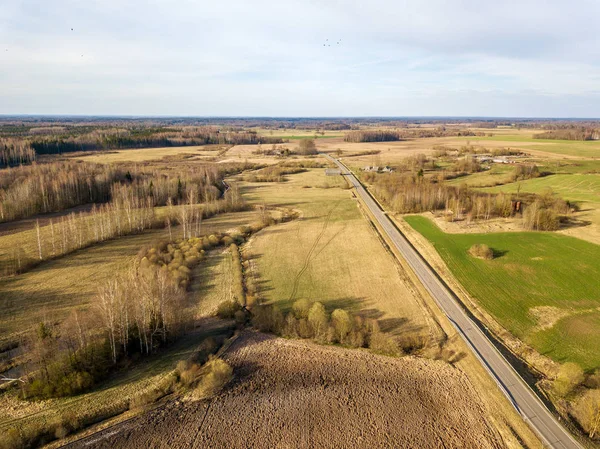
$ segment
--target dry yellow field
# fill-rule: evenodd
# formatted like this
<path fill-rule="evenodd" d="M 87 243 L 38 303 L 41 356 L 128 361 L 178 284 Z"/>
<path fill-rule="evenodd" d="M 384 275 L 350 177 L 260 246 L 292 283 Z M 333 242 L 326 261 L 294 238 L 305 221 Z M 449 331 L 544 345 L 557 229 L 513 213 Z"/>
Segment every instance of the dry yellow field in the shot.
<path fill-rule="evenodd" d="M 198 304 L 197 311 L 197 316 L 202 317 L 213 316 L 216 312 L 218 305 L 223 302 L 233 300 L 234 296 L 232 291 L 233 279 L 233 270 L 231 252 L 222 248 L 217 249 L 207 252 L 202 262 L 195 269 L 193 278 L 189 288 L 189 293 Z"/>
<path fill-rule="evenodd" d="M 202 159 L 208 157 L 214 157 L 218 153 L 216 144 L 206 146 L 194 146 L 172 147 L 117 150 L 113 150 L 106 152 L 94 152 L 81 156 L 74 156 L 74 159 L 90 162 L 98 163 L 131 162 L 141 162 L 158 160 L 169 157 L 188 155 L 192 155 L 194 160 Z"/>
<path fill-rule="evenodd" d="M 330 309 L 341 307 L 366 316 L 379 319 L 383 329 L 399 336 L 411 334 L 426 338 L 437 335 L 435 327 L 430 324 L 428 314 L 424 309 L 421 298 L 405 274 L 382 245 L 375 231 L 361 213 L 351 191 L 347 190 L 342 177 L 326 177 L 323 169 L 313 169 L 308 172 L 289 176 L 286 183 L 242 183 L 242 190 L 249 201 L 291 207 L 301 211 L 301 219 L 267 228 L 256 235 L 245 248 L 252 258 L 259 277 L 263 297 L 267 300 L 277 302 L 285 309 L 295 300 L 301 298 L 322 302 Z"/>

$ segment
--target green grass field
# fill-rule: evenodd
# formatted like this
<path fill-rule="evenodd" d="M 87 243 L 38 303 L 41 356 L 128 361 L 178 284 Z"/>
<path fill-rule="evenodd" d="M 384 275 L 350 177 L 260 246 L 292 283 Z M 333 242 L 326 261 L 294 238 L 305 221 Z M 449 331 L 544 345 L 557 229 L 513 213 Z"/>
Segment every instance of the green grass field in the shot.
<path fill-rule="evenodd" d="M 488 170 L 460 177 L 446 181 L 447 185 L 459 186 L 466 183 L 468 186 L 477 187 L 491 186 L 497 184 L 503 184 L 511 181 L 511 175 L 513 171 L 513 167 L 503 164 L 495 164 Z"/>
<path fill-rule="evenodd" d="M 493 192 L 503 192 L 516 193 L 519 188 L 521 192 L 536 193 L 542 193 L 550 189 L 566 200 L 581 202 L 600 203 L 600 175 L 592 174 L 558 174 L 552 175 L 483 189 L 484 191 Z"/>
<path fill-rule="evenodd" d="M 432 243 L 453 274 L 472 296 L 507 329 L 514 335 L 530 344 L 540 352 L 559 362 L 573 361 L 588 369 L 600 367 L 600 257 L 600 246 L 571 237 L 550 233 L 534 233 L 446 234 L 429 220 L 421 216 L 406 216 L 405 220 Z M 567 315 L 551 327 L 543 329 L 534 315 L 532 309 L 549 305 Z M 486 244 L 500 255 L 492 260 L 482 260 L 471 257 L 466 251 L 474 244 Z"/>
<path fill-rule="evenodd" d="M 466 138 L 472 145 L 485 145 L 485 141 L 494 142 L 506 142 L 507 147 L 514 147 L 526 150 L 536 150 L 550 153 L 581 157 L 600 157 L 600 141 L 576 141 L 566 140 L 536 139 L 532 137 L 534 133 L 527 134 L 503 134 L 491 136 Z M 460 141 L 465 142 L 464 138 Z"/>

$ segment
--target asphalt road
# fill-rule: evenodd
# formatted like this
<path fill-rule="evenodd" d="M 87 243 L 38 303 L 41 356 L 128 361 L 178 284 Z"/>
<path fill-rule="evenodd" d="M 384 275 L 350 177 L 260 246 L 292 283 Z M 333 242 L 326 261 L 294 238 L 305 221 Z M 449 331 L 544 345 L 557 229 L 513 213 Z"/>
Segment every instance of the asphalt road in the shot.
<path fill-rule="evenodd" d="M 452 292 L 443 284 L 432 270 L 385 214 L 352 173 L 339 161 L 326 154 L 324 155 L 337 165 L 355 189 L 396 248 L 404 257 L 422 283 L 487 370 L 516 409 L 533 429 L 547 447 L 558 448 L 581 449 L 582 447 L 555 418 L 538 397 L 480 329 L 468 316 L 456 299 Z"/>

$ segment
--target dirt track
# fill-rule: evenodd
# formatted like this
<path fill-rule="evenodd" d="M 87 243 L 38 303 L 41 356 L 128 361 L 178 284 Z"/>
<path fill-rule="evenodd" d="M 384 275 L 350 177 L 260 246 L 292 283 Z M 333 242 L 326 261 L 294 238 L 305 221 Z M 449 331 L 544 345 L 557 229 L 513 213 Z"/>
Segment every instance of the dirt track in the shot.
<path fill-rule="evenodd" d="M 411 358 L 396 359 L 375 355 L 367 352 L 315 345 L 305 341 L 286 340 L 246 331 L 225 356 L 234 369 L 235 378 L 222 394 L 210 402 L 172 402 L 165 407 L 99 434 L 77 447 L 126 448 L 325 448 L 499 448 L 504 446 L 493 428 L 488 424 L 487 413 L 471 385 L 461 372 L 442 362 Z"/>

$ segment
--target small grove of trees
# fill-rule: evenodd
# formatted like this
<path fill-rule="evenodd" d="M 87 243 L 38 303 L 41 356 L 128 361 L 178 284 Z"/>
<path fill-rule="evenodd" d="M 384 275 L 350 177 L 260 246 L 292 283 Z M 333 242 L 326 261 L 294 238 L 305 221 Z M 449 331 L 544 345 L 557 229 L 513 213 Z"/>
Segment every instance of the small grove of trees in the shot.
<path fill-rule="evenodd" d="M 153 206 L 163 206 L 169 203 L 179 204 L 189 202 L 190 194 L 196 202 L 206 202 L 218 199 L 225 188 L 222 181 L 225 175 L 236 172 L 247 167 L 238 164 L 229 166 L 203 165 L 188 167 L 175 173 L 155 170 L 147 171 L 143 168 L 135 167 L 125 170 L 110 165 L 70 162 L 57 162 L 48 164 L 39 164 L 0 171 L 0 221 L 9 221 L 41 213 L 55 212 L 79 205 L 90 203 L 104 203 L 110 201 L 130 201 L 150 199 Z"/>
<path fill-rule="evenodd" d="M 209 360 L 202 366 L 197 363 L 188 361 L 179 363 L 176 371 L 180 384 L 185 387 L 192 390 L 192 396 L 196 399 L 204 399 L 212 397 L 222 389 L 232 378 L 233 370 L 229 364 L 223 360 L 210 355 Z"/>
<path fill-rule="evenodd" d="M 579 140 L 583 141 L 594 140 L 600 140 L 600 129 L 592 127 L 578 126 L 573 126 L 572 128 L 551 130 L 541 133 L 535 134 L 533 137 L 537 139 L 566 140 Z"/>
<path fill-rule="evenodd" d="M 269 304 L 258 305 L 252 308 L 252 323 L 260 331 L 273 333 L 291 338 L 313 339 L 322 343 L 339 344 L 355 348 L 368 348 L 379 353 L 395 356 L 402 354 L 402 351 L 395 340 L 389 335 L 382 332 L 376 319 L 364 319 L 360 316 L 351 314 L 343 309 L 334 309 L 330 315 L 322 303 L 299 299 L 292 306 L 292 310 L 285 316 L 277 306 Z"/>
<path fill-rule="evenodd" d="M 378 130 L 374 131 L 352 131 L 344 134 L 344 141 L 357 143 L 362 142 L 374 142 L 397 141 L 402 140 L 400 133 L 396 131 L 386 130 Z"/>
<path fill-rule="evenodd" d="M 445 217 L 449 220 L 459 219 L 466 216 L 470 219 L 488 219 L 496 217 L 509 217 L 515 214 L 515 202 L 512 195 L 503 193 L 492 194 L 484 193 L 469 189 L 466 185 L 455 187 L 423 176 L 421 171 L 414 173 L 395 173 L 384 175 L 379 175 L 372 173 L 364 173 L 364 179 L 372 184 L 374 194 L 396 212 L 401 213 L 418 213 L 432 211 L 445 211 Z M 525 229 L 551 231 L 559 228 L 561 220 L 566 218 L 570 212 L 572 204 L 554 196 L 550 190 L 541 195 L 529 197 L 529 204 L 523 206 L 523 225 Z"/>
<path fill-rule="evenodd" d="M 480 172 L 482 168 L 479 162 L 475 157 L 471 156 L 465 156 L 465 157 L 458 159 L 455 163 L 453 167 L 454 172 L 460 175 L 470 174 Z"/>
<path fill-rule="evenodd" d="M 56 327 L 42 323 L 30 337 L 29 350 L 35 373 L 23 386 L 23 396 L 30 398 L 42 398 L 68 396 L 85 391 L 102 378 L 123 359 L 135 353 L 146 355 L 155 352 L 160 347 L 175 339 L 189 326 L 192 315 L 185 292 L 170 275 L 169 271 L 154 266 L 144 267 L 139 266 L 126 276 L 114 279 L 101 286 L 91 309 L 87 311 L 76 311 L 66 320 Z"/>
<path fill-rule="evenodd" d="M 27 143 L 19 139 L 9 138 L 0 138 L 0 167 L 5 167 L 9 166 L 27 164 L 34 161 L 36 156 L 32 147 Z"/>
<path fill-rule="evenodd" d="M 372 180 L 374 193 L 395 211 L 401 213 L 419 213 L 429 211 L 446 210 L 447 215 L 457 218 L 470 213 L 474 219 L 487 219 L 498 216 L 507 217 L 512 214 L 511 196 L 503 193 L 493 195 L 470 190 L 465 186 L 455 187 L 426 178 L 418 173 L 394 173 L 384 176 L 379 176 L 375 174 L 364 174 L 366 180 Z"/>
<path fill-rule="evenodd" d="M 553 231 L 559 229 L 561 220 L 569 215 L 571 208 L 571 204 L 559 198 L 554 196 L 552 190 L 548 190 L 536 197 L 534 201 L 526 207 L 523 216 L 523 225 L 525 229 L 543 231 Z"/>
<path fill-rule="evenodd" d="M 154 266 L 167 273 L 176 285 L 184 289 L 188 287 L 191 281 L 193 268 L 204 258 L 204 248 L 211 248 L 212 246 L 209 241 L 198 237 L 190 238 L 170 243 L 164 242 L 153 246 L 142 248 L 138 254 L 140 268 L 148 270 Z"/>
<path fill-rule="evenodd" d="M 530 179 L 536 178 L 541 176 L 538 167 L 534 164 L 519 164 L 514 167 L 511 177 L 513 182 Z"/>
<path fill-rule="evenodd" d="M 302 139 L 299 141 L 298 152 L 299 154 L 304 155 L 313 155 L 317 154 L 317 148 L 315 143 L 313 139 Z"/>

